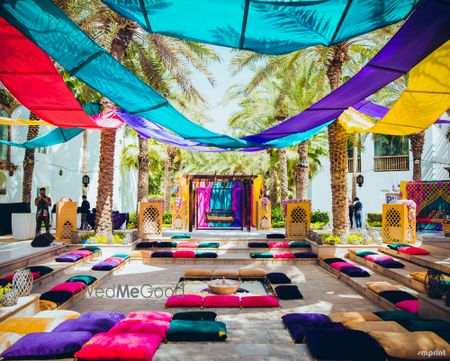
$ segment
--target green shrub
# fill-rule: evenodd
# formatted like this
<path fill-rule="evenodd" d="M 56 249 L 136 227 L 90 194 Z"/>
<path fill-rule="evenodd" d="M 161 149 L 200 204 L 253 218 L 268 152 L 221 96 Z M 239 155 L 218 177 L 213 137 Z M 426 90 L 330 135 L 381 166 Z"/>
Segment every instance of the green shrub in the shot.
<path fill-rule="evenodd" d="M 330 218 L 327 212 L 322 212 L 318 210 L 314 211 L 313 211 L 311 215 L 311 223 L 315 223 L 320 222 L 326 225 L 327 224 L 329 224 L 330 220 Z"/>
<path fill-rule="evenodd" d="M 123 244 L 123 241 L 125 236 L 123 234 L 117 233 L 113 235 L 113 239 L 112 243 L 115 244 Z"/>
<path fill-rule="evenodd" d="M 170 211 L 166 211 L 163 215 L 163 224 L 166 224 L 171 225 L 172 223 L 172 213 Z"/>
<path fill-rule="evenodd" d="M 371 227 L 382 227 L 382 222 L 380 221 L 367 221 L 367 222 L 370 228 Z"/>
<path fill-rule="evenodd" d="M 325 224 L 324 222 L 314 222 L 316 223 L 312 223 L 311 225 L 314 230 L 320 230 L 324 228 Z"/>
<path fill-rule="evenodd" d="M 137 224 L 136 213 L 134 212 L 130 213 L 129 214 L 129 218 L 126 227 L 128 229 L 132 229 L 137 228 Z"/>
<path fill-rule="evenodd" d="M 379 222 L 381 225 L 382 219 L 382 214 L 380 213 L 368 213 L 367 216 L 366 220 L 368 223 L 373 222 Z"/>
<path fill-rule="evenodd" d="M 364 238 L 361 233 L 355 233 L 348 236 L 348 242 L 350 243 L 359 244 L 363 244 L 365 243 Z"/>
<path fill-rule="evenodd" d="M 272 227 L 275 228 L 284 228 L 285 226 L 285 222 L 283 221 L 275 221 L 277 222 L 272 222 Z"/>
<path fill-rule="evenodd" d="M 97 242 L 97 243 L 102 244 L 107 244 L 108 242 L 108 238 L 105 236 L 95 236 L 95 238 Z"/>
<path fill-rule="evenodd" d="M 322 235 L 323 239 L 323 243 L 328 244 L 332 244 L 334 243 L 335 245 L 340 244 L 342 243 L 342 239 L 340 237 L 329 234 L 324 234 Z"/>
<path fill-rule="evenodd" d="M 80 235 L 78 240 L 80 244 L 83 241 L 88 240 L 90 238 L 95 236 L 95 233 L 85 233 Z"/>
<path fill-rule="evenodd" d="M 282 222 L 284 228 L 284 218 L 282 208 L 281 206 L 276 206 L 278 207 L 273 207 L 271 210 L 271 216 L 272 224 Z"/>

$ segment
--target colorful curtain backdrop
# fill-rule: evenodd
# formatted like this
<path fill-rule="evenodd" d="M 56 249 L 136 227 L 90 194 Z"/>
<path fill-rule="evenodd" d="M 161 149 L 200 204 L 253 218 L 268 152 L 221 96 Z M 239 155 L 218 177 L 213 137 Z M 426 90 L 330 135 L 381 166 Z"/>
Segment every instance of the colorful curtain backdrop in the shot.
<path fill-rule="evenodd" d="M 232 226 L 236 227 L 240 227 L 241 225 L 241 213 L 242 187 L 240 183 L 241 182 L 237 182 L 233 185 L 232 192 L 232 210 L 234 213 L 234 218 L 235 216 L 234 222 Z"/>
<path fill-rule="evenodd" d="M 450 216 L 450 181 L 411 181 L 406 184 L 406 198 L 413 200 L 416 204 L 416 214 L 418 218 L 435 218 L 444 219 L 447 215 Z M 447 204 L 442 208 L 443 212 L 438 208 L 424 214 L 423 210 L 431 205 L 440 199 L 441 199 L 440 204 Z"/>
<path fill-rule="evenodd" d="M 210 210 L 210 205 L 212 185 L 210 181 L 206 186 L 205 182 L 201 182 L 198 188 L 198 200 L 197 205 L 198 209 L 197 214 L 198 223 L 198 227 L 208 227 L 208 224 L 206 220 L 206 215 Z"/>
<path fill-rule="evenodd" d="M 219 216 L 222 211 L 232 211 L 232 184 L 229 182 L 218 182 L 213 184 L 211 193 L 210 206 L 210 212 L 217 213 Z M 208 227 L 230 227 L 233 223 L 219 222 L 208 222 Z"/>
<path fill-rule="evenodd" d="M 249 0 L 229 1 L 193 0 L 176 1 L 132 0 L 101 0 L 109 7 L 123 16 L 137 22 L 148 31 L 182 39 L 254 51 L 266 54 L 283 54 L 315 45 L 329 46 L 399 21 L 407 17 L 420 1 L 412 0 L 343 1 L 339 0 L 311 1 L 261 1 Z"/>

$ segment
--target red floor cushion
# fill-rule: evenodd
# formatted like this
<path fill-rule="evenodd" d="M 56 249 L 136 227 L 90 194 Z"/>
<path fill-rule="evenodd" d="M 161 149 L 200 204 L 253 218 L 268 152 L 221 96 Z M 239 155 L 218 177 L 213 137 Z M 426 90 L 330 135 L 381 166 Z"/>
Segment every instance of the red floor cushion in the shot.
<path fill-rule="evenodd" d="M 343 261 L 345 262 L 335 262 L 330 265 L 333 268 L 340 271 L 342 267 L 354 266 L 353 265 L 353 264 Z"/>
<path fill-rule="evenodd" d="M 178 243 L 177 248 L 196 248 L 198 247 L 198 243 L 196 242 L 183 241 Z"/>
<path fill-rule="evenodd" d="M 274 258 L 295 258 L 295 255 L 291 252 L 282 252 L 280 253 L 276 253 L 274 254 Z"/>
<path fill-rule="evenodd" d="M 1 279 L 5 280 L 12 281 L 14 276 L 14 273 L 6 275 Z M 31 272 L 33 279 L 37 279 L 41 277 L 41 274 L 37 272 Z"/>
<path fill-rule="evenodd" d="M 129 314 L 126 318 L 127 320 L 132 319 L 137 319 L 147 321 L 152 320 L 165 321 L 170 322 L 174 316 L 170 313 L 161 311 L 136 311 L 138 312 L 133 312 Z"/>
<path fill-rule="evenodd" d="M 64 291 L 69 292 L 73 294 L 75 294 L 86 288 L 86 284 L 82 282 L 64 282 L 53 287 L 50 291 L 55 292 Z"/>
<path fill-rule="evenodd" d="M 201 296 L 197 295 L 190 294 L 187 294 L 183 295 L 173 295 L 171 296 L 166 300 L 165 307 L 201 307 L 203 298 Z"/>
<path fill-rule="evenodd" d="M 114 360 L 119 361 L 123 360 L 130 361 L 150 361 L 162 340 L 160 336 L 152 334 L 134 334 L 130 333 L 124 334 L 106 333 L 102 333 L 96 335 L 83 346 L 81 350 L 75 353 L 75 358 L 83 360 Z"/>
<path fill-rule="evenodd" d="M 274 296 L 248 296 L 244 297 L 241 297 L 241 303 L 242 307 L 280 307 L 280 305 L 278 299 Z"/>
<path fill-rule="evenodd" d="M 399 247 L 398 250 L 399 252 L 410 255 L 428 255 L 431 253 L 423 248 L 411 246 L 406 246 L 408 247 Z"/>
<path fill-rule="evenodd" d="M 113 326 L 109 331 L 111 333 L 115 333 L 122 334 L 126 333 L 141 334 L 153 334 L 165 338 L 167 332 L 169 328 L 170 322 L 166 321 L 154 320 L 125 319 L 124 319 Z"/>
<path fill-rule="evenodd" d="M 203 300 L 203 306 L 207 308 L 214 307 L 239 307 L 241 306 L 241 302 L 239 297 L 234 295 L 220 295 L 216 296 L 210 295 L 212 296 L 206 296 Z"/>
<path fill-rule="evenodd" d="M 418 315 L 419 311 L 419 300 L 405 300 L 395 303 L 395 305 L 396 307 L 402 310 L 411 312 L 412 313 Z"/>
<path fill-rule="evenodd" d="M 195 251 L 187 250 L 178 250 L 173 253 L 173 257 L 176 258 L 195 258 Z"/>
<path fill-rule="evenodd" d="M 290 246 L 288 242 L 268 242 L 269 248 L 290 248 Z"/>

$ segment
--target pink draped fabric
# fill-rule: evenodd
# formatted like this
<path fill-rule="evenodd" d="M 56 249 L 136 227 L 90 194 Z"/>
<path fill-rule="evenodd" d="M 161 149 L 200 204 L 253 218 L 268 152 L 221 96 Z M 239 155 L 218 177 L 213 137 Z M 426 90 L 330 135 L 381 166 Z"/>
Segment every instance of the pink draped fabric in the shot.
<path fill-rule="evenodd" d="M 198 218 L 198 227 L 208 227 L 208 224 L 206 220 L 206 213 L 210 211 L 210 202 L 212 186 L 212 183 L 209 183 L 206 187 L 204 182 L 201 182 L 198 188 L 198 210 L 197 214 Z"/>
<path fill-rule="evenodd" d="M 253 215 L 254 209 L 253 203 L 254 205 L 254 185 L 252 184 L 250 188 L 250 222 L 251 226 L 255 227 L 255 225 L 253 221 Z"/>

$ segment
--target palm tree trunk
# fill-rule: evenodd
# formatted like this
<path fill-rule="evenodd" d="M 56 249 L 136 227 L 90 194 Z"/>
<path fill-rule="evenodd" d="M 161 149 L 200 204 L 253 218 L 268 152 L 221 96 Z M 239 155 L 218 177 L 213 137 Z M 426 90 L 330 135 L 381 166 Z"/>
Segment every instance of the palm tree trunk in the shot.
<path fill-rule="evenodd" d="M 354 200 L 357 195 L 357 185 L 356 180 L 358 169 L 358 142 L 359 136 L 355 132 L 354 136 L 353 145 L 353 159 L 352 180 L 352 198 L 350 199 Z"/>
<path fill-rule="evenodd" d="M 88 137 L 87 130 L 84 130 L 82 134 L 82 170 L 83 176 L 88 174 L 88 160 L 89 156 L 88 141 Z M 87 195 L 88 191 L 88 187 L 85 187 L 83 184 L 82 189 L 82 195 L 88 196 Z"/>
<path fill-rule="evenodd" d="M 277 173 L 275 168 L 274 151 L 273 149 L 268 149 L 267 151 L 269 155 L 269 165 L 270 163 L 269 172 L 270 175 L 269 180 L 269 198 L 273 207 L 275 207 L 278 203 L 277 204 L 278 199 L 277 194 Z"/>
<path fill-rule="evenodd" d="M 307 192 L 309 176 L 309 166 L 308 155 L 309 141 L 304 141 L 297 146 L 298 157 L 299 157 L 297 165 L 296 180 L 296 199 L 307 199 Z"/>
<path fill-rule="evenodd" d="M 149 182 L 149 157 L 148 152 L 147 139 L 143 138 L 142 136 L 138 136 L 139 151 L 138 158 L 138 183 L 137 198 L 138 202 L 146 198 L 148 194 Z"/>
<path fill-rule="evenodd" d="M 425 140 L 425 130 L 417 133 L 412 134 L 409 136 L 412 154 L 413 154 L 413 180 L 422 180 L 422 172 L 421 161 Z"/>
<path fill-rule="evenodd" d="M 337 236 L 342 236 L 344 232 L 348 229 L 347 192 L 348 187 L 347 182 L 348 161 L 347 146 L 347 132 L 339 122 L 336 121 L 328 126 L 328 135 L 332 200 L 333 230 L 333 234 Z M 348 44 L 343 43 L 333 46 L 333 57 L 327 65 L 327 76 L 332 90 L 334 90 L 342 83 L 342 69 L 343 63 L 349 59 L 348 52 Z"/>
<path fill-rule="evenodd" d="M 34 169 L 35 159 L 35 149 L 26 149 L 25 152 L 23 164 L 23 174 L 22 197 L 22 202 L 31 204 L 32 196 L 32 186 Z M 39 125 L 28 126 L 27 141 L 36 138 L 39 134 Z M 35 120 L 40 120 L 37 116 L 32 113 L 30 115 L 30 119 Z"/>
<path fill-rule="evenodd" d="M 280 189 L 281 201 L 289 199 L 288 198 L 288 179 L 287 162 L 286 149 L 279 149 L 280 165 Z"/>
<path fill-rule="evenodd" d="M 174 161 L 177 154 L 177 150 L 175 147 L 168 145 L 166 149 L 167 149 L 167 158 L 165 162 L 164 173 L 164 194 L 165 210 L 170 212 L 171 208 L 171 200 L 173 180 Z"/>

